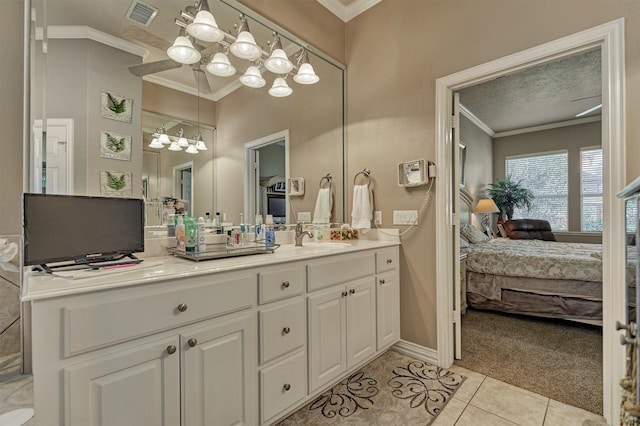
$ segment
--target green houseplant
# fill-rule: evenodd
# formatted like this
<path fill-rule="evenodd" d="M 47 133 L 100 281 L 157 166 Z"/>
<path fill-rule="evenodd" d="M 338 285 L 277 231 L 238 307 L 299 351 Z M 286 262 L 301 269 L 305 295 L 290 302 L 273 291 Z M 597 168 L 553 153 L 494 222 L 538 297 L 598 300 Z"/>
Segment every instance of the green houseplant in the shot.
<path fill-rule="evenodd" d="M 522 181 L 514 182 L 509 175 L 503 179 L 496 179 L 496 183 L 489 183 L 488 195 L 493 199 L 500 211 L 500 220 L 505 214 L 508 220 L 512 219 L 515 208 L 527 208 L 529 211 L 532 202 L 535 197 L 533 193 L 530 189 L 524 188 L 521 184 Z"/>

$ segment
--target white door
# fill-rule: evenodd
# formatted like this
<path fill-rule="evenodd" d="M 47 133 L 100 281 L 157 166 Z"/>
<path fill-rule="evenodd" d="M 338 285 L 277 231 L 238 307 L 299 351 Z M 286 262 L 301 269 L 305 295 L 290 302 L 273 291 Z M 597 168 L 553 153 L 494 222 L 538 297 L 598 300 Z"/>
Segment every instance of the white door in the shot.
<path fill-rule="evenodd" d="M 231 319 L 211 322 L 208 326 L 194 328 L 181 334 L 180 343 L 183 356 L 182 399 L 183 407 L 182 424 L 192 426 L 214 425 L 218 426 L 239 425 L 257 425 L 257 346 L 255 332 L 255 322 L 252 314 L 243 314 Z"/>
<path fill-rule="evenodd" d="M 44 192 L 52 194 L 73 194 L 73 119 L 47 119 L 47 132 L 43 135 L 42 120 L 36 120 L 34 124 L 34 143 L 32 151 L 32 181 L 30 187 L 32 192 L 43 192 L 43 180 L 46 181 L 46 187 Z M 46 179 L 43 179 L 42 167 L 43 163 L 43 146 L 42 141 L 46 137 L 46 150 L 44 158 L 46 162 Z"/>
<path fill-rule="evenodd" d="M 347 310 L 347 367 L 350 368 L 359 363 L 371 355 L 376 351 L 376 340 L 377 336 L 376 327 L 376 309 L 375 278 L 365 278 L 348 285 Z"/>
<path fill-rule="evenodd" d="M 65 404 L 68 409 L 65 424 L 95 426 L 148 425 L 171 426 L 180 424 L 180 358 L 178 350 L 178 338 L 176 336 L 137 346 L 124 344 L 122 350 L 112 354 L 103 356 L 98 359 L 65 368 Z"/>
<path fill-rule="evenodd" d="M 460 131 L 459 93 L 453 93 L 452 132 L 452 163 L 455 167 L 452 167 L 452 183 L 452 201 L 453 211 L 455 220 L 451 220 L 454 227 L 453 237 L 454 259 L 459 259 L 460 255 L 459 235 L 460 221 L 459 215 L 460 209 L 459 192 L 459 184 L 461 181 L 461 167 L 459 151 L 460 141 Z M 462 355 L 461 332 L 461 312 L 460 308 L 461 304 L 461 288 L 459 266 L 459 261 L 453 261 L 453 282 L 453 316 L 454 338 L 454 355 L 455 359 L 461 359 Z"/>
<path fill-rule="evenodd" d="M 377 276 L 377 285 L 376 289 L 377 295 L 377 351 L 396 342 L 399 338 L 398 332 L 399 328 L 399 285 L 396 271 Z"/>
<path fill-rule="evenodd" d="M 309 345 L 308 349 L 309 357 L 309 394 L 346 371 L 347 367 L 346 350 L 347 341 L 346 318 L 346 305 L 347 291 L 345 287 L 341 286 L 323 291 L 317 291 L 308 296 L 308 309 L 309 323 L 308 327 Z"/>

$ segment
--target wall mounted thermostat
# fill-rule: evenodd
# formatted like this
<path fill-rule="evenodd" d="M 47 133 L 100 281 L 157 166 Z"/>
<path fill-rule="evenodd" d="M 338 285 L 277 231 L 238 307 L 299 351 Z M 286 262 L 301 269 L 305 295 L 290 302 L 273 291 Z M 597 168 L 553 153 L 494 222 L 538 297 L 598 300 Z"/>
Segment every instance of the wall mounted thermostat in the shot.
<path fill-rule="evenodd" d="M 305 188 L 304 183 L 304 177 L 295 177 L 293 178 L 289 178 L 287 184 L 287 194 L 291 196 L 300 196 L 304 195 Z"/>
<path fill-rule="evenodd" d="M 398 166 L 398 185 L 404 187 L 414 187 L 423 185 L 427 183 L 427 175 L 426 164 L 424 159 L 410 161 L 399 163 Z"/>

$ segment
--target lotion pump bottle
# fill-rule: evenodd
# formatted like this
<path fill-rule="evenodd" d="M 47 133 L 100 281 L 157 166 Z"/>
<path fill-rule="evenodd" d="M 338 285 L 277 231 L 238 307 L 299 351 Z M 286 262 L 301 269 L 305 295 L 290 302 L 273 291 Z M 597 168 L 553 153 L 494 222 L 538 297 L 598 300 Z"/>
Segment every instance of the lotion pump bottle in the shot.
<path fill-rule="evenodd" d="M 262 215 L 257 214 L 255 217 L 254 239 L 255 243 L 260 243 L 263 238 L 263 234 L 264 234 Z"/>
<path fill-rule="evenodd" d="M 265 244 L 266 248 L 274 248 L 275 244 L 275 231 L 273 221 L 273 216 L 271 215 L 267 215 L 266 217 Z"/>
<path fill-rule="evenodd" d="M 239 223 L 240 229 L 240 243 L 241 245 L 246 243 L 246 226 L 244 222 L 244 220 L 243 213 L 240 213 L 240 225 Z"/>
<path fill-rule="evenodd" d="M 200 217 L 199 216 L 197 223 L 197 251 L 200 252 L 205 252 L 206 250 L 205 224 L 206 222 L 204 218 Z"/>
<path fill-rule="evenodd" d="M 176 245 L 176 249 L 180 251 L 184 252 L 186 248 L 186 234 L 184 222 L 182 216 L 178 216 L 177 220 L 177 224 L 175 228 Z"/>

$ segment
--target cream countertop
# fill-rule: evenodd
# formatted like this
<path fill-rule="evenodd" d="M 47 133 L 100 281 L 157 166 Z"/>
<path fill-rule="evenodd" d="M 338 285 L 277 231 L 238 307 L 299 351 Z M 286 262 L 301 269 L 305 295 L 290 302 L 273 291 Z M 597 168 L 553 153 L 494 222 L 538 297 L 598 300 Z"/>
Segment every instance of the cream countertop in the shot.
<path fill-rule="evenodd" d="M 325 242 L 321 243 L 307 242 L 301 249 L 289 244 L 282 245 L 272 253 L 200 261 L 200 262 L 169 256 L 145 257 L 143 262 L 139 265 L 115 269 L 92 271 L 74 272 L 75 279 L 64 278 L 65 270 L 53 276 L 42 272 L 34 272 L 27 268 L 25 270 L 21 301 L 26 302 L 109 289 L 209 274 L 240 270 L 252 267 L 269 266 L 281 263 L 339 255 L 361 251 L 399 245 L 399 241 L 392 238 L 388 240 L 357 240 L 349 242 Z"/>

